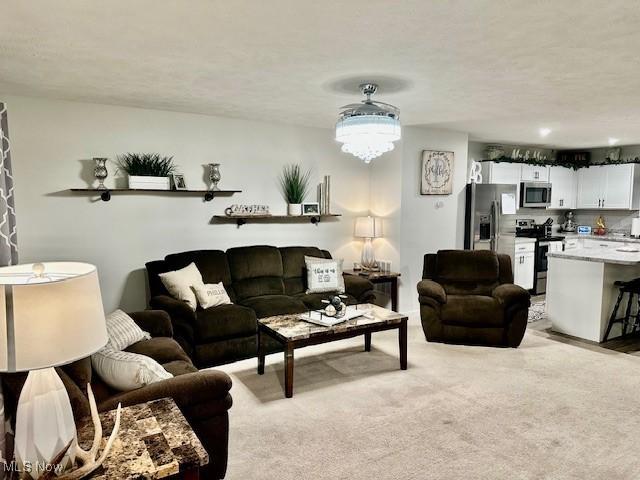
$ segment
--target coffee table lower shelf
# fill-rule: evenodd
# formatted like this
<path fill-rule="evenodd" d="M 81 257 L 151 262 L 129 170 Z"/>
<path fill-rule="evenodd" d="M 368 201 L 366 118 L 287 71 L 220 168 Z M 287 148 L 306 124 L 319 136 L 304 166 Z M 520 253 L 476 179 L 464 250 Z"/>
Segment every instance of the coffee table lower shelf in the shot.
<path fill-rule="evenodd" d="M 364 335 L 364 350 L 368 352 L 371 348 L 371 334 L 377 332 L 398 329 L 400 370 L 407 370 L 407 317 L 396 314 L 398 318 L 380 323 L 373 323 L 351 326 L 344 329 L 333 327 L 311 327 L 316 331 L 310 336 L 303 338 L 296 336 L 292 338 L 283 335 L 265 323 L 258 321 L 258 361 L 257 374 L 264 374 L 265 359 L 264 336 L 266 335 L 278 341 L 283 346 L 284 352 L 285 374 L 285 397 L 290 399 L 293 395 L 294 361 L 294 350 L 303 347 L 331 342 Z M 293 317 L 289 315 L 284 317 Z"/>

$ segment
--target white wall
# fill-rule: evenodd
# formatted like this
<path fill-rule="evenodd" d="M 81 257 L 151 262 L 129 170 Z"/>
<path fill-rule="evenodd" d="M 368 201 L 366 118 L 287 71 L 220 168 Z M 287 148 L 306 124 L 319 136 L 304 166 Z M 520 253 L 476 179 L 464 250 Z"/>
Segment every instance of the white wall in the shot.
<path fill-rule="evenodd" d="M 419 309 L 416 286 L 422 277 L 423 255 L 443 248 L 463 248 L 464 223 L 464 195 L 467 176 L 467 158 L 468 134 L 423 127 L 404 127 L 402 140 L 393 152 L 373 161 L 371 173 L 371 214 L 385 217 L 385 237 L 374 242 L 377 258 L 391 259 L 394 263 L 394 269 L 401 272 L 399 309 L 404 312 L 411 312 Z M 421 155 L 423 150 L 442 150 L 454 152 L 453 194 L 444 196 L 420 196 Z"/>
<path fill-rule="evenodd" d="M 361 244 L 353 239 L 353 218 L 369 210 L 369 168 L 356 158 L 341 153 L 330 129 L 317 129 L 208 116 L 90 104 L 6 96 L 1 99 L 7 103 L 16 190 L 16 204 L 21 262 L 61 260 L 82 260 L 98 265 L 105 307 L 108 311 L 118 306 L 128 310 L 143 308 L 146 304 L 144 263 L 170 253 L 200 248 L 225 249 L 233 246 L 257 244 L 288 245 L 314 245 L 326 248 L 349 263 L 359 259 Z M 204 203 L 200 198 L 162 195 L 114 195 L 110 202 L 104 203 L 87 196 L 69 194 L 66 190 L 72 187 L 86 187 L 93 177 L 93 156 L 105 156 L 112 159 L 123 152 L 157 152 L 174 156 L 190 188 L 205 188 L 208 174 L 203 164 L 221 162 L 222 188 L 241 189 L 244 193 Z M 286 208 L 277 186 L 277 176 L 284 164 L 299 162 L 313 169 L 313 184 L 327 174 L 332 176 L 333 209 L 344 216 L 338 221 L 328 221 L 316 227 L 308 223 L 247 224 L 238 229 L 234 224 L 210 224 L 211 217 L 233 203 L 270 204 L 273 213 L 284 213 Z M 111 163 L 107 185 L 114 185 L 114 167 Z M 315 201 L 315 190 L 308 200 Z"/>

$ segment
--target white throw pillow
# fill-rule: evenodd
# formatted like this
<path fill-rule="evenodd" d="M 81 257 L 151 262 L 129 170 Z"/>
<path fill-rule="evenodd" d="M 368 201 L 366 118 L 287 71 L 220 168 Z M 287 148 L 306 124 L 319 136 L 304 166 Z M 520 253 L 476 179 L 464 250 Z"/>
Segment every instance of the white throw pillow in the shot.
<path fill-rule="evenodd" d="M 210 284 L 196 285 L 192 287 L 194 291 L 200 306 L 204 309 L 216 306 L 232 303 L 226 291 L 222 282 L 215 284 Z"/>
<path fill-rule="evenodd" d="M 305 256 L 305 262 L 307 270 L 307 281 L 308 288 L 306 293 L 323 293 L 330 292 L 345 293 L 345 288 L 342 266 L 343 266 L 343 259 L 329 259 Z"/>
<path fill-rule="evenodd" d="M 153 359 L 149 357 L 131 352 L 119 351 L 106 347 L 91 356 L 92 365 L 99 376 L 106 384 L 115 389 L 121 391 L 129 391 L 160 381 L 173 377 L 173 375 L 165 370 L 160 364 Z"/>
<path fill-rule="evenodd" d="M 192 287 L 204 285 L 202 276 L 195 264 L 193 262 L 184 268 L 179 270 L 159 274 L 160 279 L 171 295 L 176 299 L 184 301 L 194 310 L 197 308 L 197 299 Z"/>
<path fill-rule="evenodd" d="M 109 339 L 107 346 L 115 350 L 122 350 L 137 342 L 143 340 L 147 340 L 151 338 L 150 334 L 142 330 L 128 314 L 119 309 L 106 316 L 106 326 Z"/>

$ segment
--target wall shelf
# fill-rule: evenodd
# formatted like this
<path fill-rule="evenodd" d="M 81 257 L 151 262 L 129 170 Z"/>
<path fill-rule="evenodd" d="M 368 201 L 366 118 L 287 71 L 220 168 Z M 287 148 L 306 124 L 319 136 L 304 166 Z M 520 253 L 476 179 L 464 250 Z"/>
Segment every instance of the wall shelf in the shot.
<path fill-rule="evenodd" d="M 323 214 L 319 215 L 253 215 L 241 216 L 213 215 L 211 224 L 212 223 L 234 222 L 239 227 L 249 222 L 270 222 L 275 223 L 291 221 L 305 222 L 307 221 L 315 225 L 317 225 L 323 219 L 327 219 L 341 217 L 341 214 Z"/>
<path fill-rule="evenodd" d="M 115 188 L 111 189 L 82 188 L 73 188 L 68 191 L 73 193 L 95 195 L 99 195 L 102 201 L 108 202 L 111 198 L 112 194 L 134 194 L 138 193 L 145 194 L 173 195 L 184 196 L 202 196 L 205 201 L 210 201 L 217 196 L 229 196 L 243 191 L 239 190 L 219 190 L 215 191 L 203 190 L 166 190 L 144 189 Z"/>

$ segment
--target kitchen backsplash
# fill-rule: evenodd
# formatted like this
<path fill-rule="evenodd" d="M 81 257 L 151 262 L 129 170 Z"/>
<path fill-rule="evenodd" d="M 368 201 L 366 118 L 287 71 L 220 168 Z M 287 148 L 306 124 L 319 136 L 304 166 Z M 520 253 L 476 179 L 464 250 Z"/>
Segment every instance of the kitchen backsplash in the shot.
<path fill-rule="evenodd" d="M 595 226 L 595 221 L 598 216 L 602 216 L 609 231 L 614 232 L 630 233 L 632 218 L 639 216 L 637 211 L 579 210 L 574 210 L 574 219 L 577 225 L 582 225 Z M 538 224 L 543 223 L 549 218 L 553 219 L 554 224 L 561 224 L 565 222 L 564 212 L 555 210 L 549 211 L 541 209 L 533 209 L 519 208 L 517 214 L 504 216 L 501 226 L 501 230 L 505 233 L 511 233 L 515 231 L 515 225 L 516 219 L 533 219 Z"/>

